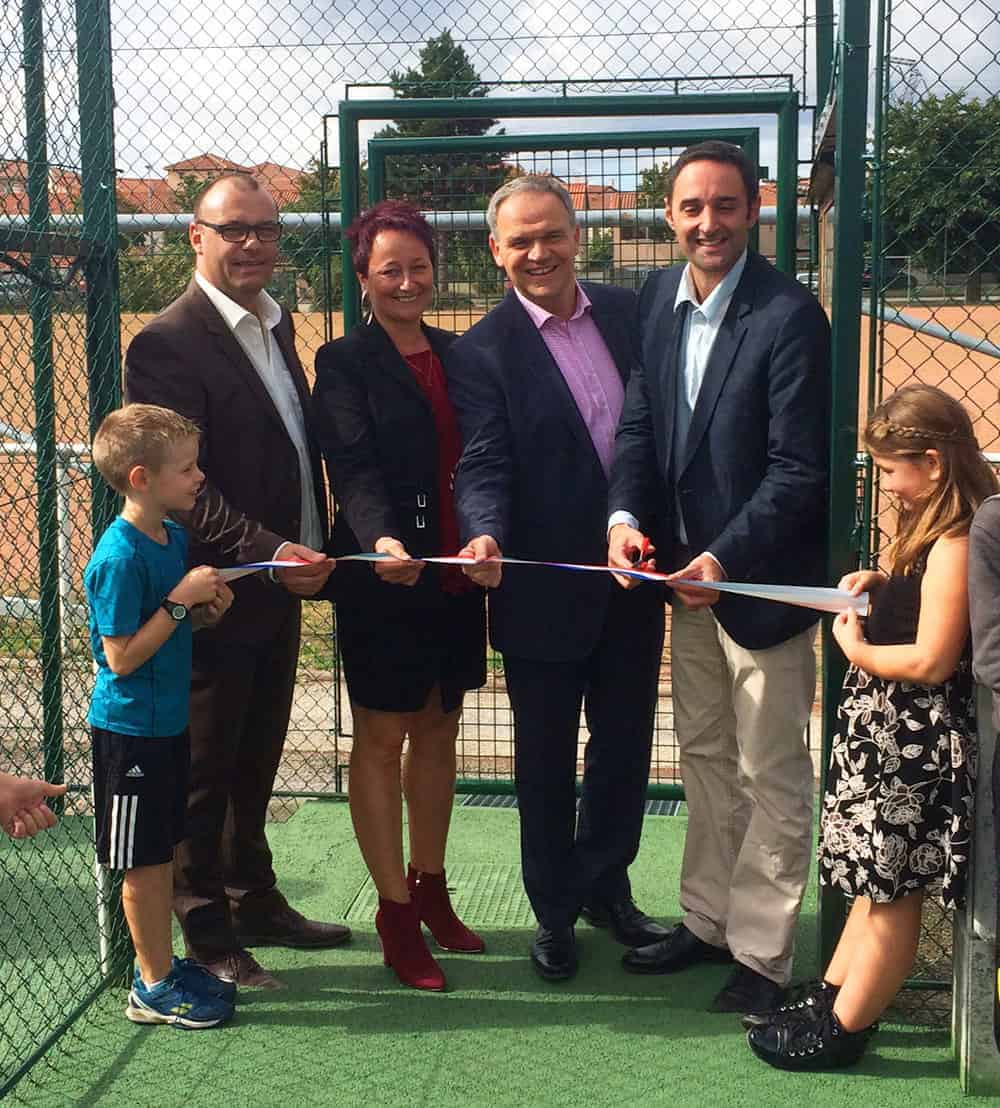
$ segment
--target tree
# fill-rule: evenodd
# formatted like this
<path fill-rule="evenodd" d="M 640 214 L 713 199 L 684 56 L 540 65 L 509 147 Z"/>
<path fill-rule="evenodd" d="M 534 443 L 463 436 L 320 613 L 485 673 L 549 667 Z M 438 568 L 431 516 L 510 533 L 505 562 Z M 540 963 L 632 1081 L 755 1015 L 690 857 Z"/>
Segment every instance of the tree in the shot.
<path fill-rule="evenodd" d="M 491 194 L 507 180 L 508 169 L 499 153 L 492 155 L 431 154 L 396 156 L 386 163 L 386 196 L 410 200 L 425 210 L 485 210 Z M 427 41 L 419 54 L 419 68 L 393 72 L 389 83 L 398 98 L 484 98 L 489 90 L 479 77 L 464 49 L 456 44 L 449 31 Z M 495 278 L 486 255 L 486 231 L 470 231 L 456 237 L 443 230 L 438 236 L 438 285 L 443 291 L 456 280 L 477 286 Z M 403 137 L 421 138 L 484 135 L 499 121 L 485 115 L 446 119 L 401 119 L 380 131 L 378 137 L 394 138 Z"/>
<path fill-rule="evenodd" d="M 450 155 L 415 155 L 397 159 L 392 169 L 392 188 L 394 193 L 426 208 L 457 207 L 456 201 L 465 200 L 467 206 L 484 209 L 492 192 L 505 180 L 505 170 L 499 155 L 493 158 L 472 158 Z M 391 73 L 390 84 L 397 98 L 482 98 L 488 94 L 488 87 L 482 84 L 464 49 L 456 44 L 448 30 L 427 41 L 420 53 L 420 68 Z M 448 119 L 416 119 L 398 120 L 380 132 L 378 137 L 400 137 L 421 138 L 483 135 L 498 123 L 496 119 L 485 116 Z"/>
<path fill-rule="evenodd" d="M 588 267 L 606 267 L 610 265 L 613 259 L 613 250 L 614 244 L 613 235 L 610 230 L 604 231 L 595 228 L 590 234 L 586 250 L 586 260 Z"/>
<path fill-rule="evenodd" d="M 340 308 L 342 304 L 342 275 L 340 254 L 344 242 L 340 230 L 331 230 L 328 242 L 321 226 L 286 229 L 281 241 L 281 254 L 286 265 L 293 271 L 296 299 L 309 298 L 314 304 L 321 303 L 325 291 L 323 270 L 326 266 L 332 308 Z M 329 166 L 323 182 L 323 168 L 314 157 L 298 182 L 298 199 L 283 206 L 284 213 L 305 212 L 339 212 L 341 208 L 340 170 Z M 362 196 L 367 192 L 366 173 L 362 167 L 360 184 Z"/>
<path fill-rule="evenodd" d="M 637 207 L 648 208 L 661 212 L 664 208 L 670 164 L 665 159 L 660 165 L 655 164 L 641 171 L 637 196 Z M 665 242 L 674 240 L 674 234 L 668 225 L 659 223 L 650 226 L 648 237 L 655 242 Z"/>
<path fill-rule="evenodd" d="M 980 300 L 983 271 L 1000 268 L 1000 176 L 997 172 L 997 145 L 1000 138 L 1000 95 L 982 101 L 954 93 L 940 97 L 929 95 L 920 100 L 891 102 L 885 114 L 885 219 L 888 225 L 884 238 L 886 254 L 907 254 L 929 271 L 948 271 L 966 274 L 966 301 Z"/>

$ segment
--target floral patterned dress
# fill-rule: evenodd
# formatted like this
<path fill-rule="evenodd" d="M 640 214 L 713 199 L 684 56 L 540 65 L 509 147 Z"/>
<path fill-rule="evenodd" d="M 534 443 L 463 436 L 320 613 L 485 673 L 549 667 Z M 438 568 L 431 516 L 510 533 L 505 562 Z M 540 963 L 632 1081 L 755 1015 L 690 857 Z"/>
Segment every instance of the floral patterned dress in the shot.
<path fill-rule="evenodd" d="M 959 907 L 964 897 L 970 842 L 976 754 L 975 693 L 971 669 L 971 651 L 968 644 L 953 676 L 941 685 L 929 686 L 879 678 L 851 665 L 845 678 L 823 802 L 819 857 L 821 882 L 840 888 L 848 896 L 861 895 L 881 904 L 926 887 L 938 895 L 946 908 Z M 869 642 L 889 645 L 915 642 L 920 602 L 920 585 L 926 557 L 920 559 L 910 575 L 893 575 L 881 590 L 865 631 Z"/>

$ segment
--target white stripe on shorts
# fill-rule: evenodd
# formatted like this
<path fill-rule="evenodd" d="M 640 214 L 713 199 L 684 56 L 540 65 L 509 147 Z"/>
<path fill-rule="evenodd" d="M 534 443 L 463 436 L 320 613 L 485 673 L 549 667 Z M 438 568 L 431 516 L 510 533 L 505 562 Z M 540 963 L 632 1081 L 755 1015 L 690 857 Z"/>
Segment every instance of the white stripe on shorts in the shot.
<path fill-rule="evenodd" d="M 109 853 L 109 864 L 111 868 L 125 870 L 133 867 L 135 833 L 139 798 L 134 795 L 125 795 L 115 794 L 112 799 L 111 827 Z"/>

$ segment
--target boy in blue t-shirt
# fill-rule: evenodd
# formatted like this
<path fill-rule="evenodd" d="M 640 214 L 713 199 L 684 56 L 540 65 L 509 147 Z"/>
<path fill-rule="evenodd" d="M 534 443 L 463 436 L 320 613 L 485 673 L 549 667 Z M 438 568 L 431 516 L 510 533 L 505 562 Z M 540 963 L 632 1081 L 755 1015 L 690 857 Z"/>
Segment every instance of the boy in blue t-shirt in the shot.
<path fill-rule="evenodd" d="M 186 569 L 186 533 L 166 515 L 191 510 L 204 477 L 198 467 L 199 427 L 174 411 L 152 405 L 132 404 L 110 414 L 100 425 L 93 443 L 93 461 L 104 479 L 126 498 L 123 509 L 99 541 L 83 575 L 90 612 L 90 636 L 98 671 L 88 719 L 92 727 L 97 857 L 104 866 L 123 871 L 123 907 L 136 952 L 137 965 L 125 1015 L 136 1023 L 165 1023 L 194 1030 L 220 1024 L 232 1015 L 235 989 L 193 962 L 172 958 L 171 920 L 174 847 L 184 836 L 190 757 L 187 725 L 193 629 L 218 623 L 232 602 L 232 593 L 213 566 Z"/>

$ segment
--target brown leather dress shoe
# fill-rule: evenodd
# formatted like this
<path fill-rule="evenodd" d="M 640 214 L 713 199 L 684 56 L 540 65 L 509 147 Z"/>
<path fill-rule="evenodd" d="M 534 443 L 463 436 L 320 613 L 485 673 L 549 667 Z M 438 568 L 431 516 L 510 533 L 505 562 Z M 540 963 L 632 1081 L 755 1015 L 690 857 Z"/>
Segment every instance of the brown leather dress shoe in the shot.
<path fill-rule="evenodd" d="M 335 947 L 351 939 L 351 930 L 343 925 L 309 920 L 290 906 L 286 905 L 266 915 L 254 915 L 240 914 L 233 920 L 237 939 L 241 946 L 249 947 L 266 946 L 280 946 L 294 948 L 319 949 Z"/>
<path fill-rule="evenodd" d="M 239 987 L 256 987 L 268 989 L 280 989 L 286 987 L 283 982 L 260 965 L 248 950 L 240 948 L 222 957 L 198 959 L 202 966 L 220 980 L 234 983 Z"/>

